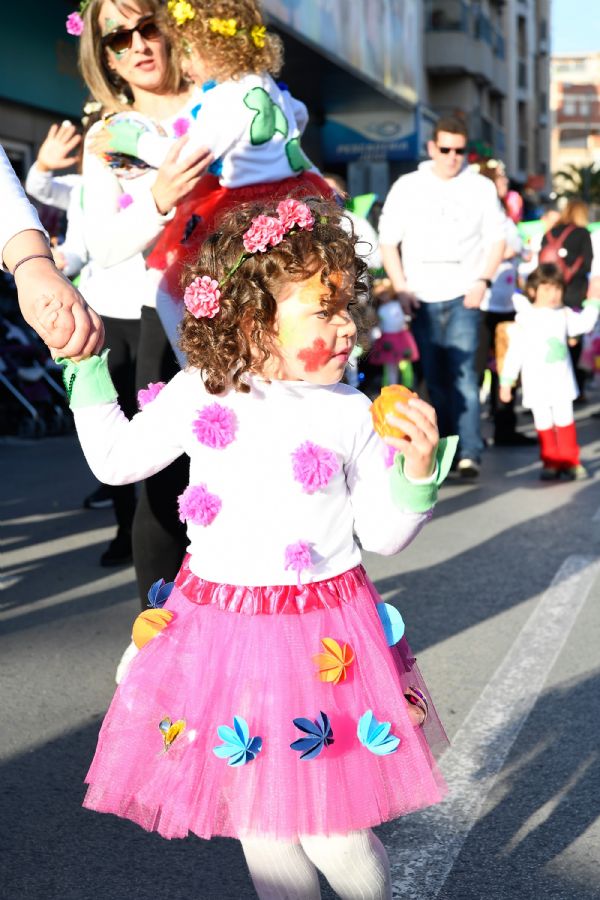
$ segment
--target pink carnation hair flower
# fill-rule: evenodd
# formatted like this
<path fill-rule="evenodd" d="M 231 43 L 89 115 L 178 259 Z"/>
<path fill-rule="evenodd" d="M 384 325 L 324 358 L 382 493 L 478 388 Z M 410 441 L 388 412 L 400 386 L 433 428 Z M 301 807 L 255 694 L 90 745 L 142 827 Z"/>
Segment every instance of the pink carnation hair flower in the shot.
<path fill-rule="evenodd" d="M 66 20 L 66 30 L 70 35 L 79 36 L 81 35 L 84 29 L 84 22 L 79 12 L 75 11 L 68 16 Z"/>
<path fill-rule="evenodd" d="M 194 433 L 200 443 L 215 449 L 222 449 L 234 441 L 237 424 L 237 420 L 233 411 L 215 402 L 198 411 L 198 414 L 192 425 Z"/>
<path fill-rule="evenodd" d="M 285 557 L 284 570 L 292 569 L 297 572 L 298 582 L 298 587 L 301 588 L 301 573 L 305 570 L 309 570 L 312 566 L 312 559 L 309 544 L 303 541 L 299 541 L 290 545 L 285 548 Z"/>
<path fill-rule="evenodd" d="M 250 253 L 259 252 L 264 252 L 269 246 L 273 247 L 280 243 L 285 234 L 285 230 L 281 220 L 271 216 L 259 215 L 252 220 L 250 228 L 245 233 L 243 237 L 243 242 L 245 250 Z"/>
<path fill-rule="evenodd" d="M 125 209 L 133 203 L 133 198 L 129 193 L 124 193 L 119 196 L 118 201 L 118 205 L 121 210 Z"/>
<path fill-rule="evenodd" d="M 211 524 L 221 509 L 222 501 L 218 496 L 209 492 L 205 484 L 195 485 L 189 485 L 178 498 L 179 518 L 182 522 L 190 520 L 193 524 L 205 526 Z"/>
<path fill-rule="evenodd" d="M 201 317 L 213 318 L 219 312 L 221 291 L 218 288 L 218 282 L 207 275 L 200 277 L 196 277 L 186 288 L 184 292 L 184 303 L 189 312 L 196 318 L 203 318 Z"/>
<path fill-rule="evenodd" d="M 301 484 L 304 492 L 311 494 L 327 486 L 332 476 L 338 472 L 340 467 L 337 455 L 332 451 L 317 445 L 307 440 L 292 452 L 292 462 L 294 478 Z"/>
<path fill-rule="evenodd" d="M 190 122 L 188 118 L 184 117 L 180 117 L 175 120 L 173 124 L 173 130 L 175 137 L 179 138 L 185 135 L 188 131 L 190 126 Z"/>
<path fill-rule="evenodd" d="M 308 231 L 312 230 L 314 223 L 314 218 L 310 209 L 306 204 L 300 201 L 289 198 L 285 200 L 280 201 L 277 207 L 277 212 L 285 231 L 289 231 L 295 226 Z"/>
<path fill-rule="evenodd" d="M 146 405 L 154 400 L 166 385 L 165 382 L 160 382 L 156 383 L 149 383 L 146 389 L 141 389 L 138 391 L 137 398 L 138 406 L 140 410 Z"/>

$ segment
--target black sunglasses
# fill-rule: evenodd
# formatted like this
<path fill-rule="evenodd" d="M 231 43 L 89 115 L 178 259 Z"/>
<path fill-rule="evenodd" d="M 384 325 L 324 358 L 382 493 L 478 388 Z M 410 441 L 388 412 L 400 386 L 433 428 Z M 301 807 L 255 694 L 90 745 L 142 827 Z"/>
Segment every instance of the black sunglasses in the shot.
<path fill-rule="evenodd" d="M 456 148 L 449 147 L 436 145 L 441 153 L 445 155 L 449 154 L 453 152 L 458 155 L 461 156 L 465 155 L 466 151 L 466 147 L 462 147 Z"/>
<path fill-rule="evenodd" d="M 130 29 L 121 29 L 108 33 L 102 37 L 102 45 L 109 48 L 116 53 L 121 53 L 131 48 L 134 34 L 136 31 L 144 41 L 155 41 L 161 38 L 162 34 L 153 16 L 148 16 L 141 19 L 136 26 Z"/>

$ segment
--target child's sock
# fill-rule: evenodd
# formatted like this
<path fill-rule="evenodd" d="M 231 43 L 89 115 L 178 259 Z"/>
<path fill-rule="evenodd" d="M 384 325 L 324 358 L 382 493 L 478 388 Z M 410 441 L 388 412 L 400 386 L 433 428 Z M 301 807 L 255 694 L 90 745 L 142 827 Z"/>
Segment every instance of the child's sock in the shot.
<path fill-rule="evenodd" d="M 300 844 L 273 840 L 251 838 L 242 840 L 242 846 L 253 884 L 260 900 L 320 900 L 320 890 L 317 871 Z"/>
<path fill-rule="evenodd" d="M 381 842 L 373 832 L 369 830 L 351 832 L 345 835 L 319 836 L 301 836 L 301 844 L 309 858 L 325 876 L 333 889 L 342 900 L 391 900 L 391 880 L 389 862 L 386 851 Z"/>

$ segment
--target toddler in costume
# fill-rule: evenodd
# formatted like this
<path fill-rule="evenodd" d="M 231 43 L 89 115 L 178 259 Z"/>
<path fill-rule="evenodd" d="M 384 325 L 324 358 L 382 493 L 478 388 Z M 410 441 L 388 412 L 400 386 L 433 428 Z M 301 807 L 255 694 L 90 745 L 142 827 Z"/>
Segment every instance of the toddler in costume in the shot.
<path fill-rule="evenodd" d="M 273 81 L 282 64 L 283 52 L 280 38 L 266 31 L 257 2 L 252 0 L 168 0 L 161 28 L 180 52 L 182 69 L 200 90 L 197 106 L 192 109 L 192 119 L 181 119 L 179 132 L 190 138 L 181 156 L 200 146 L 210 148 L 215 158 L 209 171 L 189 197 L 178 206 L 173 220 L 166 225 L 147 261 L 149 267 L 165 271 L 164 284 L 171 296 L 181 296 L 181 278 L 184 264 L 194 259 L 203 240 L 211 231 L 219 213 L 241 202 L 295 195 L 332 197 L 331 189 L 302 151 L 300 139 L 309 118 L 304 104 L 292 97 L 285 86 Z M 123 118 L 106 123 L 103 149 L 133 155 L 158 169 L 173 144 L 173 138 L 150 133 Z"/>
<path fill-rule="evenodd" d="M 523 406 L 531 408 L 538 436 L 543 467 L 541 475 L 542 480 L 553 480 L 563 474 L 572 479 L 586 478 L 587 472 L 581 464 L 573 413 L 573 400 L 579 395 L 568 348 L 568 340 L 592 330 L 597 320 L 600 307 L 600 300 L 587 300 L 581 313 L 563 305 L 565 283 L 559 268 L 553 264 L 542 264 L 531 273 L 526 282 L 527 299 L 521 295 L 515 295 L 514 303 L 517 313 L 514 325 L 510 329 L 509 343 L 500 374 L 500 399 L 506 403 L 510 402 L 514 386 L 520 373 L 522 382 Z"/>
<path fill-rule="evenodd" d="M 151 388 L 141 411 L 129 422 L 120 410 L 103 356 L 63 364 L 80 440 L 90 466 L 102 480 L 119 484 L 149 476 L 185 452 L 190 458 L 190 484 L 179 499 L 180 516 L 188 524 L 189 552 L 163 610 L 169 623 L 134 656 L 107 712 L 88 779 L 85 807 L 124 816 L 168 838 L 219 835 L 240 838 L 259 898 L 317 899 L 319 868 L 341 898 L 391 898 L 388 857 L 370 827 L 441 800 L 445 789 L 430 748 L 445 737 L 405 637 L 400 613 L 380 600 L 363 567 L 355 533 L 365 549 L 390 556 L 407 546 L 430 518 L 438 487 L 449 469 L 457 439 L 439 440 L 433 408 L 417 398 L 388 414 L 388 424 L 401 426 L 405 436 L 386 439 L 398 451 L 390 468 L 385 468 L 383 441 L 374 433 L 368 398 L 340 381 L 356 338 L 355 297 L 366 290 L 363 261 L 355 254 L 355 238 L 341 226 L 342 211 L 332 202 L 287 200 L 232 209 L 202 248 L 187 287 L 181 344 L 189 365 L 165 386 Z"/>

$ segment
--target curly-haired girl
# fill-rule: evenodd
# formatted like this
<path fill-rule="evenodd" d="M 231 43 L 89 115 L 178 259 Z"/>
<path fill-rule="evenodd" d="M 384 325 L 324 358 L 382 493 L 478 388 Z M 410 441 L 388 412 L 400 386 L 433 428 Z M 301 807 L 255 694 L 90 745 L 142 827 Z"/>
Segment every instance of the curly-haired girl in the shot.
<path fill-rule="evenodd" d="M 340 381 L 356 336 L 353 309 L 356 293 L 363 290 L 363 265 L 333 203 L 288 199 L 262 207 L 233 209 L 203 248 L 186 292 L 182 343 L 191 364 L 162 389 L 151 387 L 142 411 L 129 422 L 119 409 L 103 356 L 66 364 L 65 373 L 80 439 L 91 467 L 101 479 L 117 484 L 147 476 L 185 452 L 190 458 L 190 483 L 179 499 L 180 515 L 188 527 L 189 553 L 173 585 L 155 590 L 168 598 L 163 608 L 147 610 L 134 623 L 134 639 L 141 650 L 133 657 L 106 716 L 88 780 L 86 807 L 123 816 L 167 837 L 225 835 L 240 838 L 259 898 L 319 898 L 318 868 L 341 898 L 392 898 L 387 854 L 370 827 L 440 800 L 445 788 L 430 749 L 444 735 L 405 637 L 401 614 L 380 599 L 364 570 L 355 533 L 365 549 L 389 555 L 403 549 L 427 522 L 453 453 L 452 441 L 440 443 L 433 408 L 417 398 L 396 406 L 388 422 L 402 425 L 406 437 L 386 439 L 397 452 L 390 468 L 385 466 L 385 445 L 373 431 L 368 398 Z"/>
<path fill-rule="evenodd" d="M 218 215 L 226 209 L 245 201 L 295 195 L 332 197 L 332 191 L 302 150 L 300 140 L 308 120 L 306 106 L 292 96 L 284 84 L 274 82 L 284 60 L 281 40 L 265 28 L 257 0 L 168 0 L 161 22 L 161 29 L 180 54 L 182 69 L 201 91 L 191 119 L 182 121 L 180 132 L 189 135 L 182 157 L 202 145 L 211 150 L 215 158 L 209 172 L 186 201 L 179 205 L 174 219 L 164 230 L 147 261 L 151 268 L 165 270 L 165 283 L 171 294 L 181 293 L 181 274 L 184 263 L 195 258 L 202 241 L 211 230 Z M 152 166 L 159 167 L 173 143 L 172 138 L 151 133 L 122 117 L 107 121 L 103 142 L 97 142 L 97 148 L 141 158 Z"/>

